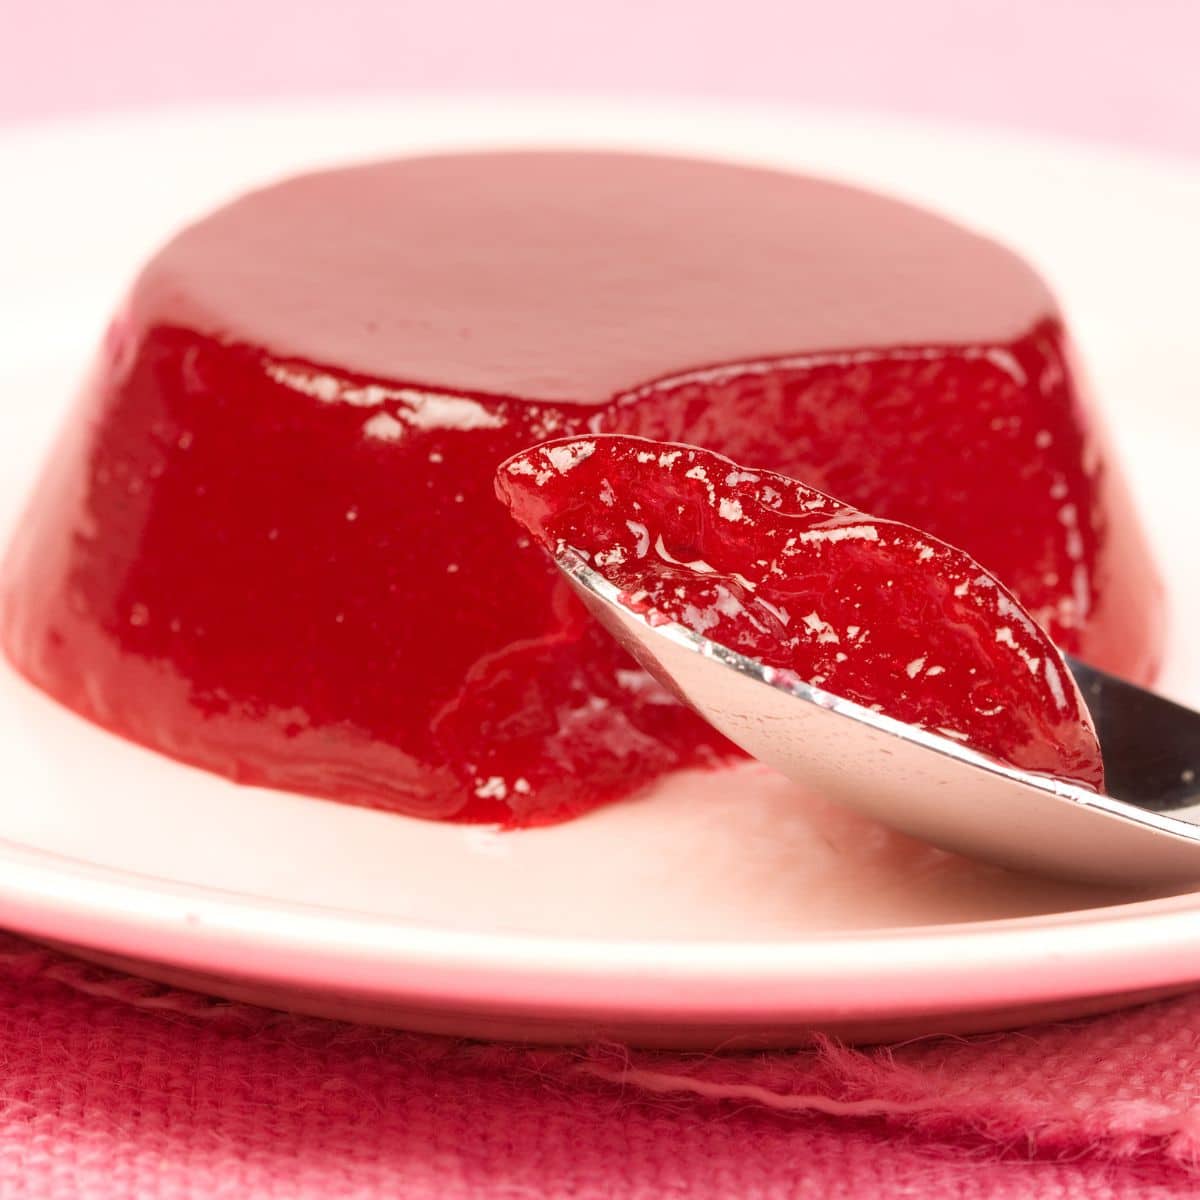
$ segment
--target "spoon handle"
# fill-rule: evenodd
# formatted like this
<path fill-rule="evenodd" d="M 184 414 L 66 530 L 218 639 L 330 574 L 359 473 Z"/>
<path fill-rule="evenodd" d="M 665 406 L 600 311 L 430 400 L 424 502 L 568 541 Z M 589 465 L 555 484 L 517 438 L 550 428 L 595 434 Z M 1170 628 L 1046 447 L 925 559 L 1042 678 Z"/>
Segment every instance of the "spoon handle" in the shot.
<path fill-rule="evenodd" d="M 1107 792 L 1151 812 L 1168 813 L 1200 804 L 1200 713 L 1069 657 L 1065 659 L 1093 717 L 1103 756 Z"/>

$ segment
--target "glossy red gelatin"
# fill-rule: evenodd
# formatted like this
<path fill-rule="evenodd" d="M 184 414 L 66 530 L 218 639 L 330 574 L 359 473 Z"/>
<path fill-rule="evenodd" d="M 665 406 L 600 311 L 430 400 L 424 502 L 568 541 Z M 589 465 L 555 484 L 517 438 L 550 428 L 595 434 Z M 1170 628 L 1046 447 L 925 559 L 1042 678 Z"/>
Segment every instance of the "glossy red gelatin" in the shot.
<path fill-rule="evenodd" d="M 1068 779 L 1098 791 L 1104 786 L 1101 752 L 1086 706 L 1058 650 L 1009 591 L 969 556 L 911 525 L 875 518 L 780 474 L 746 468 L 721 455 L 689 446 L 617 435 L 555 440 L 512 457 L 497 473 L 497 491 L 516 519 L 554 556 L 566 547 L 577 551 L 626 595 L 630 607 L 671 620 L 758 661 L 792 672 L 812 685 L 913 725 L 962 742 L 1011 766 Z"/>
<path fill-rule="evenodd" d="M 14 664 L 59 701 L 129 738 L 236 779 L 435 817 L 525 823 L 552 820 L 630 792 L 678 766 L 719 760 L 730 748 L 647 680 L 586 617 L 546 559 L 494 500 L 493 474 L 505 457 L 550 437 L 603 431 L 685 441 L 798 477 L 880 517 L 907 521 L 967 551 L 1003 582 L 1062 647 L 1133 679 L 1147 680 L 1159 656 L 1159 589 L 1113 459 L 1090 419 L 1057 309 L 1039 278 L 1010 252 L 933 215 L 867 192 L 783 173 L 671 158 L 585 153 L 515 153 L 428 157 L 309 175 L 248 195 L 180 234 L 147 264 L 115 322 L 9 551 L 0 582 L 0 637 Z"/>

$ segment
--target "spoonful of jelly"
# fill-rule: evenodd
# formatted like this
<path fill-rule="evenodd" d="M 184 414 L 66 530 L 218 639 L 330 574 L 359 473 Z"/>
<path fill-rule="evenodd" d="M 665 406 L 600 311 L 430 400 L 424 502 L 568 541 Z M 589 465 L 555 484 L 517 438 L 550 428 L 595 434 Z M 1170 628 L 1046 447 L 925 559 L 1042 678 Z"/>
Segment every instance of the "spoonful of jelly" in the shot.
<path fill-rule="evenodd" d="M 1200 715 L 1065 657 L 1009 590 L 969 555 L 914 527 L 865 514 L 791 478 L 747 467 L 697 447 L 614 434 L 544 442 L 505 461 L 497 473 L 497 492 L 515 516 L 545 548 L 589 609 L 651 674 L 746 752 L 811 790 L 937 845 L 1006 866 L 1088 880 L 1129 883 L 1200 878 L 1199 791 Z"/>

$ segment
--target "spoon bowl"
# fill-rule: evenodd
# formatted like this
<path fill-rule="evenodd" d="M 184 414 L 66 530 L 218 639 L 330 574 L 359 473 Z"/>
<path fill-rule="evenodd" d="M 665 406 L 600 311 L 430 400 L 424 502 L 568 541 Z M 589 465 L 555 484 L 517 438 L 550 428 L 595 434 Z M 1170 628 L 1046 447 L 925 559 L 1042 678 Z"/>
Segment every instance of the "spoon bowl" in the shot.
<path fill-rule="evenodd" d="M 672 621 L 635 611 L 622 602 L 621 591 L 571 549 L 562 550 L 556 563 L 593 615 L 658 680 L 740 748 L 811 791 L 942 848 L 1018 870 L 1098 883 L 1152 885 L 1200 880 L 1200 714 L 1072 659 L 1065 659 L 1093 716 L 1103 755 L 1108 791 L 1102 794 L 1068 781 L 1008 766 L 963 743 L 895 719 L 812 686 L 792 672 L 767 666 Z"/>

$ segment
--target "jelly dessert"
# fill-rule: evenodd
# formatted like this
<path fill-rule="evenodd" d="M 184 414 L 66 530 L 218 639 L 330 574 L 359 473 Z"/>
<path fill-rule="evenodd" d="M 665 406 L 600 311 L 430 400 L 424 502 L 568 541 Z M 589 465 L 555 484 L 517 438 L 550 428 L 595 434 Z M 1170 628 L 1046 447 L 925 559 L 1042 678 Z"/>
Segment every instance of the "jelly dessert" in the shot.
<path fill-rule="evenodd" d="M 872 517 L 786 476 L 747 468 L 709 450 L 624 436 L 601 435 L 552 441 L 510 458 L 497 473 L 497 491 L 515 517 L 553 557 L 571 548 L 619 588 L 633 609 L 672 620 L 727 647 L 861 705 L 960 742 L 1014 767 L 1064 778 L 1101 791 L 1104 766 L 1090 715 L 1059 652 L 1009 591 L 967 554 L 907 524 Z"/>
<path fill-rule="evenodd" d="M 787 173 L 684 159 L 603 153 L 524 152 L 430 156 L 306 175 L 245 196 L 181 233 L 146 264 L 114 321 L 6 558 L 0 581 L 0 639 L 17 668 L 61 702 L 122 735 L 234 779 L 433 817 L 524 824 L 551 821 L 637 790 L 679 766 L 723 762 L 733 749 L 650 681 L 585 614 L 544 554 L 496 502 L 492 478 L 502 460 L 548 438 L 607 432 L 686 442 L 792 476 L 880 518 L 907 522 L 965 551 L 1005 585 L 1061 648 L 1139 681 L 1149 678 L 1159 655 L 1159 589 L 1111 452 L 1094 424 L 1059 312 L 1039 277 L 1008 250 L 929 213 L 879 195 Z"/>

